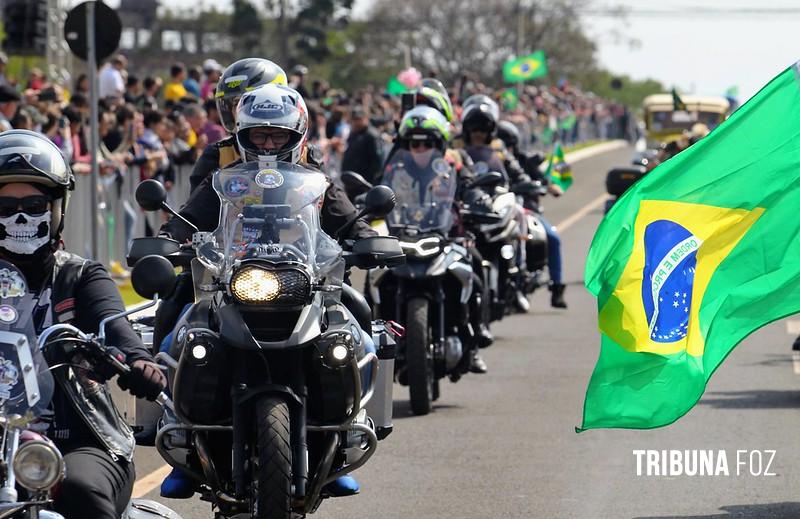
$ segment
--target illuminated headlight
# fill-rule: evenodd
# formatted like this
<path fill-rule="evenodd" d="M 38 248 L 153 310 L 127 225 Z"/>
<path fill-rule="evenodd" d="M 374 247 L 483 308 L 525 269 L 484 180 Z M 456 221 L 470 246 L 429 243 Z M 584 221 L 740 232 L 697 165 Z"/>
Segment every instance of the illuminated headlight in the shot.
<path fill-rule="evenodd" d="M 308 277 L 302 272 L 296 269 L 276 270 L 269 270 L 258 267 L 244 267 L 236 272 L 232 277 L 230 287 L 232 294 L 237 301 L 247 304 L 274 304 L 297 305 L 302 304 L 306 299 L 309 293 L 310 285 Z"/>
<path fill-rule="evenodd" d="M 64 461 L 59 451 L 51 445 L 42 441 L 30 441 L 23 444 L 17 451 L 13 460 L 13 467 L 17 482 L 26 489 L 33 491 L 44 491 L 53 487 L 64 476 Z"/>
<path fill-rule="evenodd" d="M 197 344 L 192 346 L 191 350 L 191 354 L 194 359 L 198 361 L 201 361 L 205 359 L 208 353 L 208 347 L 204 344 Z"/>
<path fill-rule="evenodd" d="M 415 242 L 399 242 L 401 248 L 407 255 L 421 258 L 433 256 L 441 252 L 441 239 L 436 236 L 423 238 Z"/>
<path fill-rule="evenodd" d="M 340 330 L 332 333 L 321 341 L 324 346 L 323 361 L 324 365 L 331 368 L 339 368 L 349 363 L 353 357 L 354 351 L 354 337 L 348 332 Z"/>
<path fill-rule="evenodd" d="M 515 251 L 513 246 L 509 244 L 508 244 L 501 246 L 500 253 L 501 257 L 506 260 L 509 260 L 513 258 L 515 254 Z"/>

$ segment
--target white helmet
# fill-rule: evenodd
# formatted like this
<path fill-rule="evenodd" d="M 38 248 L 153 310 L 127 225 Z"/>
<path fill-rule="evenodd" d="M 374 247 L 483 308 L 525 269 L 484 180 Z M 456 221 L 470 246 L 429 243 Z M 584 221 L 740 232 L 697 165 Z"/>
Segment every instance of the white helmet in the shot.
<path fill-rule="evenodd" d="M 253 161 L 282 161 L 296 163 L 300 160 L 306 141 L 308 126 L 308 111 L 302 96 L 291 87 L 275 84 L 266 84 L 246 93 L 240 99 L 236 113 L 236 138 L 242 160 L 246 162 Z M 253 144 L 249 137 L 249 129 L 258 127 L 284 129 L 290 131 L 290 138 L 280 149 L 267 151 Z"/>

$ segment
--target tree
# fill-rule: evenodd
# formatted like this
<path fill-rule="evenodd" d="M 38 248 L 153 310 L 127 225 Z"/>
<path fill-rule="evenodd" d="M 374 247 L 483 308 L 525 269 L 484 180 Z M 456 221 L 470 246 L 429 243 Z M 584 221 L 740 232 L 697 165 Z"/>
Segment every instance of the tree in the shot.
<path fill-rule="evenodd" d="M 261 41 L 261 35 L 263 28 L 261 20 L 255 7 L 247 0 L 233 0 L 233 11 L 230 24 L 229 31 L 235 43 L 235 47 L 239 49 L 259 50 Z"/>

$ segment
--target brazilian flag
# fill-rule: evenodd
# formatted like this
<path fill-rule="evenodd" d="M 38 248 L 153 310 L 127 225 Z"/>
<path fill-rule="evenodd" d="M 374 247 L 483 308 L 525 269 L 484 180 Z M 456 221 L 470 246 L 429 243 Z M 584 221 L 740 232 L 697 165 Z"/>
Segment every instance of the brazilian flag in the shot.
<path fill-rule="evenodd" d="M 516 88 L 507 88 L 502 92 L 501 100 L 503 104 L 504 110 L 509 111 L 514 110 L 518 107 L 519 101 L 519 96 Z"/>
<path fill-rule="evenodd" d="M 503 75 L 506 82 L 511 83 L 516 83 L 548 75 L 548 70 L 544 51 L 540 50 L 526 56 L 506 61 L 503 67 Z"/>
<path fill-rule="evenodd" d="M 559 186 L 564 192 L 572 185 L 573 179 L 571 168 L 565 160 L 564 153 L 560 143 L 556 143 L 555 147 L 549 161 L 544 177 L 548 179 L 552 183 Z"/>
<path fill-rule="evenodd" d="M 586 288 L 597 297 L 601 338 L 600 355 L 586 393 L 582 429 L 615 427 L 645 429 L 668 425 L 687 413 L 701 397 L 711 376 L 736 345 L 762 326 L 800 311 L 800 84 L 797 64 L 780 74 L 704 139 L 662 164 L 638 182 L 616 203 L 598 228 L 590 249 L 585 270 Z"/>
<path fill-rule="evenodd" d="M 687 107 L 679 95 L 674 87 L 671 92 L 673 103 L 673 107 L 674 111 L 686 111 Z"/>

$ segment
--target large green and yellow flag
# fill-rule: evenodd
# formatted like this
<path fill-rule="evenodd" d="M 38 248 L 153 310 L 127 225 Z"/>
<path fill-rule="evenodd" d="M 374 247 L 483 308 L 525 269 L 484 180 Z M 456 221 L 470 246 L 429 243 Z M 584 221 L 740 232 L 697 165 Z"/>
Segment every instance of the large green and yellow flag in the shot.
<path fill-rule="evenodd" d="M 529 55 L 510 60 L 505 62 L 503 68 L 503 75 L 506 82 L 511 83 L 521 82 L 547 75 L 548 70 L 544 51 L 540 50 Z"/>
<path fill-rule="evenodd" d="M 600 225 L 589 251 L 585 273 L 586 287 L 597 297 L 601 338 L 600 356 L 586 392 L 582 429 L 616 427 L 645 429 L 668 425 L 687 413 L 700 398 L 711 375 L 736 345 L 755 330 L 771 322 L 800 311 L 800 86 L 797 65 L 781 73 L 710 135 L 658 167 L 638 182 L 616 203 Z"/>

